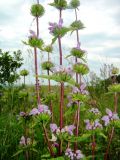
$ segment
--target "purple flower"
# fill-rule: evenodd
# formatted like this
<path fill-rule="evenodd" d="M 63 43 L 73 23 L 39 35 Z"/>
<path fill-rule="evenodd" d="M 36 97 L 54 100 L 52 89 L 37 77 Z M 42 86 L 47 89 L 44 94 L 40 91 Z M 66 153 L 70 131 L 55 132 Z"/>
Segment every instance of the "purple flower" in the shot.
<path fill-rule="evenodd" d="M 57 27 L 57 23 L 53 23 L 49 22 L 49 26 L 51 26 L 47 29 L 49 29 L 50 33 L 54 33 L 55 28 Z"/>
<path fill-rule="evenodd" d="M 104 121 L 106 127 L 108 125 L 110 121 L 109 116 L 106 115 L 102 117 L 103 122 Z"/>
<path fill-rule="evenodd" d="M 63 19 L 61 18 L 60 18 L 58 26 L 60 28 L 62 28 L 63 23 Z"/>
<path fill-rule="evenodd" d="M 26 137 L 22 136 L 19 143 L 21 144 L 19 145 L 26 145 L 25 140 L 25 138 Z"/>
<path fill-rule="evenodd" d="M 110 109 L 106 108 L 106 112 L 109 117 L 111 118 L 113 115 L 112 111 Z"/>
<path fill-rule="evenodd" d="M 94 120 L 96 121 L 91 122 L 91 121 L 87 119 L 88 120 L 83 121 L 86 123 L 86 130 L 94 130 L 98 128 L 102 129 L 103 128 L 101 124 L 99 123 L 99 119 Z"/>
<path fill-rule="evenodd" d="M 30 112 L 29 115 L 38 115 L 39 113 L 39 112 L 37 108 L 33 108 Z"/>
<path fill-rule="evenodd" d="M 83 95 L 84 94 L 88 95 L 88 91 L 86 90 L 86 86 L 83 82 L 80 87 L 80 91 Z"/>
<path fill-rule="evenodd" d="M 48 110 L 48 106 L 42 104 L 37 107 L 39 108 L 34 108 L 30 111 L 29 115 L 36 115 L 45 113 L 46 114 L 51 115 L 51 113 L 49 109 Z"/>
<path fill-rule="evenodd" d="M 94 113 L 96 115 L 100 114 L 100 110 L 99 112 L 98 108 L 92 108 L 88 111 Z"/>
<path fill-rule="evenodd" d="M 75 94 L 75 93 L 79 93 L 83 94 L 88 95 L 88 91 L 84 88 L 86 88 L 86 86 L 83 82 L 80 86 L 80 88 L 76 87 L 73 87 L 72 93 Z"/>
<path fill-rule="evenodd" d="M 83 158 L 84 158 L 84 156 L 80 150 L 76 150 L 76 159 L 79 160 Z"/>
<path fill-rule="evenodd" d="M 24 145 L 29 145 L 31 143 L 31 139 L 30 138 L 26 138 L 23 136 L 22 136 L 19 143 L 21 144 L 19 145 L 26 146 Z"/>
<path fill-rule="evenodd" d="M 68 75 L 73 76 L 74 74 L 74 73 L 71 67 L 67 67 L 65 70 Z"/>
<path fill-rule="evenodd" d="M 104 122 L 106 127 L 109 123 L 111 122 L 109 121 L 118 120 L 119 120 L 119 118 L 118 114 L 111 111 L 110 109 L 106 108 L 106 111 L 107 115 L 103 116 L 102 119 Z"/>
<path fill-rule="evenodd" d="M 73 125 L 69 125 L 68 128 L 68 133 L 71 135 L 73 135 L 73 131 L 76 127 Z"/>
<path fill-rule="evenodd" d="M 80 92 L 80 91 L 77 87 L 73 87 L 72 89 L 72 93 L 75 94 Z"/>
<path fill-rule="evenodd" d="M 86 119 L 88 120 L 83 121 L 86 123 L 86 130 L 92 130 L 92 126 L 90 122 L 90 120 Z"/>
<path fill-rule="evenodd" d="M 33 30 L 29 30 L 30 35 L 29 38 L 36 38 L 38 36 L 36 34 Z"/>
<path fill-rule="evenodd" d="M 75 154 L 70 148 L 67 148 L 65 153 L 65 157 L 66 155 L 69 159 L 70 157 L 70 160 L 79 160 L 83 158 L 84 158 L 84 156 L 80 150 L 76 150 Z"/>
<path fill-rule="evenodd" d="M 50 127 L 52 134 L 54 131 L 55 133 L 58 128 L 57 125 L 53 123 L 54 124 L 50 124 Z"/>
<path fill-rule="evenodd" d="M 24 112 L 20 112 L 20 116 L 22 117 L 26 116 L 26 113 Z"/>
<path fill-rule="evenodd" d="M 99 128 L 102 129 L 102 127 L 103 129 L 102 124 L 99 123 L 99 119 L 97 119 L 94 121 L 94 125 L 93 129 Z"/>

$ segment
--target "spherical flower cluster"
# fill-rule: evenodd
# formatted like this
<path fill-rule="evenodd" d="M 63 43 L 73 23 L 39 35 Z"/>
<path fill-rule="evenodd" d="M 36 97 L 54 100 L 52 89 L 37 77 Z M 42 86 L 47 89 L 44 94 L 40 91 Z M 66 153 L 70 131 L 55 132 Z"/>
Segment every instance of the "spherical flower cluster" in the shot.
<path fill-rule="evenodd" d="M 29 138 L 25 138 L 23 135 L 20 140 L 19 144 L 22 146 L 30 145 L 31 141 L 31 139 Z"/>
<path fill-rule="evenodd" d="M 59 126 L 58 128 L 57 125 L 53 123 L 54 124 L 50 124 L 50 128 L 52 133 L 56 133 L 58 135 L 61 133 L 68 133 L 69 135 L 73 135 L 73 131 L 75 128 L 75 126 L 74 125 L 70 125 L 66 126 L 60 130 Z"/>
<path fill-rule="evenodd" d="M 84 156 L 80 150 L 76 150 L 75 154 L 70 148 L 67 148 L 66 152 L 65 153 L 65 157 L 66 155 L 69 159 L 70 157 L 70 160 L 79 160 L 83 158 L 84 158 Z"/>
<path fill-rule="evenodd" d="M 94 115 L 99 115 L 100 114 L 100 110 L 99 112 L 98 108 L 92 108 L 88 111 L 90 112 L 96 114 Z"/>
<path fill-rule="evenodd" d="M 99 119 L 94 120 L 96 121 L 91 121 L 88 119 L 84 121 L 86 124 L 86 130 L 94 130 L 98 128 L 100 129 L 104 128 L 101 126 L 103 125 L 99 123 Z"/>
<path fill-rule="evenodd" d="M 50 115 L 51 115 L 51 113 L 48 107 L 49 106 L 43 105 L 42 104 L 37 107 L 39 108 L 34 108 L 30 111 L 29 115 L 38 115 L 44 113 Z"/>
<path fill-rule="evenodd" d="M 103 116 L 102 119 L 104 122 L 106 127 L 111 121 L 118 120 L 119 120 L 118 114 L 111 111 L 110 109 L 106 108 L 106 111 L 107 115 Z"/>
<path fill-rule="evenodd" d="M 58 24 L 56 23 L 50 23 L 52 22 L 49 23 L 50 27 L 48 28 L 51 34 L 53 34 L 56 28 L 58 28 L 58 29 L 62 28 L 63 23 L 63 19 L 60 19 Z"/>

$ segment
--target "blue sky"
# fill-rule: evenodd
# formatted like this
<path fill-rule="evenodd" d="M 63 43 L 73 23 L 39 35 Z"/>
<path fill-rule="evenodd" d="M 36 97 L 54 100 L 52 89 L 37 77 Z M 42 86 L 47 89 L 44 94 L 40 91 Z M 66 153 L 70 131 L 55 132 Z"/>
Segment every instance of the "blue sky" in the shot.
<path fill-rule="evenodd" d="M 111 64 L 112 63 L 116 66 L 120 67 L 120 0 L 81 0 L 81 5 L 78 15 L 79 19 L 83 22 L 86 28 L 80 31 L 81 48 L 87 50 L 87 57 L 89 66 L 92 71 L 98 72 L 101 65 L 105 63 Z M 34 0 L 1 0 L 0 3 L 0 48 L 4 50 L 15 50 L 20 49 L 23 51 L 23 55 L 25 59 L 25 67 L 31 69 L 31 71 L 34 71 L 34 68 L 32 60 L 33 55 L 29 52 L 27 47 L 23 45 L 21 41 L 27 39 L 28 34 L 30 29 L 35 29 L 35 23 L 32 16 L 30 14 L 30 6 L 36 1 Z M 44 40 L 48 45 L 51 41 L 51 35 L 49 35 L 48 26 L 48 22 L 53 21 L 51 22 L 58 21 L 58 11 L 47 5 L 49 3 L 53 0 L 40 0 L 40 1 L 46 9 L 45 15 L 40 20 L 40 37 L 44 39 Z M 69 34 L 62 40 L 64 51 L 64 55 L 68 54 L 70 48 L 75 46 L 76 42 L 75 41 L 76 38 L 74 34 L 71 37 Z M 71 24 L 75 19 L 74 12 L 70 10 L 71 11 L 64 11 L 63 15 L 64 19 L 64 24 L 67 25 Z M 56 50 L 53 55 L 53 61 L 57 61 L 59 55 Z M 44 59 L 41 53 L 38 60 Z"/>

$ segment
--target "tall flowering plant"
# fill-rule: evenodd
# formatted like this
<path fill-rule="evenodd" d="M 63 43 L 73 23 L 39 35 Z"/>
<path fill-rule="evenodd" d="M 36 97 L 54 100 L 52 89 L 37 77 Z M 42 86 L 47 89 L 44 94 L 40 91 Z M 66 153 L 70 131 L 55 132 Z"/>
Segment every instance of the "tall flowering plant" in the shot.
<path fill-rule="evenodd" d="M 25 135 L 22 136 L 20 140 L 20 146 L 22 151 L 25 152 L 25 159 L 28 160 L 31 154 L 29 153 L 32 151 L 36 151 L 37 147 L 34 134 L 31 134 L 31 130 L 32 128 L 32 133 L 36 133 L 39 127 L 44 136 L 44 138 L 49 154 L 47 158 L 49 159 L 53 158 L 71 160 L 78 160 L 90 158 L 95 159 L 96 157 L 98 141 L 98 137 L 102 137 L 106 139 L 104 132 L 104 128 L 108 130 L 111 125 L 112 127 L 111 137 L 105 155 L 105 160 L 106 160 L 113 135 L 113 130 L 113 126 L 118 124 L 119 120 L 119 117 L 117 113 L 117 102 L 116 93 L 120 91 L 120 87 L 117 83 L 109 87 L 109 91 L 115 93 L 115 109 L 113 113 L 110 109 L 106 109 L 106 115 L 102 117 L 102 114 L 98 108 L 87 106 L 89 101 L 90 97 L 87 87 L 83 80 L 84 75 L 88 74 L 89 70 L 85 58 L 86 54 L 85 50 L 81 49 L 79 34 L 79 30 L 83 29 L 84 27 L 83 23 L 78 19 L 77 11 L 80 4 L 79 0 L 71 0 L 68 5 L 66 0 L 54 0 L 50 5 L 58 9 L 59 14 L 58 18 L 58 22 L 49 22 L 49 33 L 53 36 L 51 44 L 50 46 L 43 45 L 43 40 L 39 36 L 39 23 L 38 18 L 42 16 L 44 12 L 44 10 L 41 4 L 40 5 L 38 0 L 36 5 L 32 5 L 31 12 L 36 19 L 37 33 L 31 30 L 29 39 L 25 44 L 29 45 L 34 48 L 35 58 L 36 81 L 37 101 L 38 102 L 37 107 L 32 108 L 20 113 L 20 119 L 28 125 L 29 129 L 25 126 Z M 59 108 L 57 108 L 58 112 L 58 117 L 59 121 L 58 125 L 55 121 L 53 112 L 53 105 L 50 100 L 49 105 L 43 104 L 40 100 L 39 94 L 39 90 L 38 77 L 40 77 L 48 79 L 48 86 L 49 94 L 51 91 L 51 80 L 56 81 L 60 87 L 60 95 L 58 100 Z M 69 57 L 70 56 L 74 57 L 74 62 L 71 66 L 63 67 L 63 61 L 62 38 L 69 32 L 76 32 L 76 46 L 72 47 Z M 47 71 L 47 75 L 38 76 L 37 67 L 37 56 L 37 48 L 48 53 L 47 60 L 41 64 L 43 69 Z M 74 9 L 75 13 L 75 20 L 69 27 L 65 27 L 62 13 L 66 9 Z M 50 60 L 50 54 L 53 50 L 52 46 L 58 42 L 59 49 L 59 65 L 55 66 Z M 68 103 L 65 107 L 65 92 L 66 84 L 69 85 L 70 91 L 67 98 Z M 84 150 L 87 145 L 90 149 L 91 154 L 89 157 L 89 153 Z M 68 116 L 66 119 L 63 117 Z M 83 119 L 80 118 L 82 115 Z M 67 111 L 65 114 L 65 109 Z M 72 117 L 68 115 L 73 115 Z M 84 144 L 82 147 L 82 142 Z M 44 158 L 44 156 L 40 156 Z M 82 114 L 83 112 L 84 116 Z M 67 123 L 70 122 L 70 124 Z"/>

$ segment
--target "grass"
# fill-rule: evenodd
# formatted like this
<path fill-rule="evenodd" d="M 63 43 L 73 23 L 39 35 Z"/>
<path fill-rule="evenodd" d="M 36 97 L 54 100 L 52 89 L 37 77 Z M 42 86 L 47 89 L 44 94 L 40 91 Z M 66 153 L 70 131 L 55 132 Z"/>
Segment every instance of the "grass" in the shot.
<path fill-rule="evenodd" d="M 18 150 L 18 146 L 20 139 L 23 134 L 23 127 L 17 120 L 17 115 L 18 115 L 20 111 L 25 110 L 23 109 L 29 110 L 36 106 L 36 103 L 34 91 L 34 86 L 27 86 L 24 91 L 24 88 L 20 86 L 16 87 L 13 87 L 4 89 L 3 94 L 0 98 L 0 151 L 0 159 L 3 160 L 16 160 L 16 156 L 15 158 L 12 157 L 14 153 Z M 105 108 L 111 108 L 113 111 L 114 101 L 113 95 L 105 94 L 101 91 L 101 93 L 97 94 L 95 90 L 91 91 L 92 97 L 92 99 L 86 104 L 86 108 L 93 107 L 98 107 L 102 113 L 105 113 Z M 35 154 L 34 157 L 35 160 L 40 159 L 42 158 L 40 158 L 42 154 L 46 154 L 47 150 L 46 145 L 45 145 L 42 131 L 43 130 L 39 127 L 36 128 L 35 139 L 38 141 L 37 146 L 38 154 Z M 117 129 L 114 135 L 114 139 L 111 146 L 110 153 L 110 160 L 116 160 L 120 159 L 120 128 L 118 129 Z M 59 123 L 59 87 L 57 86 L 52 86 L 52 91 L 55 92 L 54 97 L 54 99 L 52 103 L 53 104 L 54 116 L 54 120 L 58 125 Z M 43 102 L 48 103 L 47 97 L 48 95 L 48 91 L 47 86 L 41 86 L 41 95 Z M 68 116 L 64 116 L 64 124 L 67 124 L 71 122 L 71 118 L 73 121 L 73 113 L 67 112 Z M 64 111 L 66 111 L 69 109 L 66 107 L 67 103 L 67 96 L 70 91 L 70 87 L 66 87 L 65 90 L 65 94 L 64 96 L 65 100 L 64 107 L 65 105 Z M 103 145 L 107 142 L 101 138 L 96 140 L 99 142 L 100 140 L 102 151 L 99 147 L 97 150 L 98 154 L 105 149 L 106 145 Z M 89 146 L 84 144 L 85 143 L 80 143 L 80 147 L 89 155 L 91 151 L 90 152 Z M 25 100 L 22 98 L 22 94 L 25 92 L 29 93 Z M 84 119 L 85 115 L 85 111 L 83 110 L 80 115 L 81 119 Z M 120 100 L 119 98 L 118 105 L 118 112 L 120 116 Z M 84 123 L 82 121 L 80 129 L 81 131 L 83 128 Z M 25 159 L 21 156 L 22 157 L 17 157 L 18 160 L 23 160 Z M 101 160 L 98 158 L 96 158 L 96 160 Z"/>

